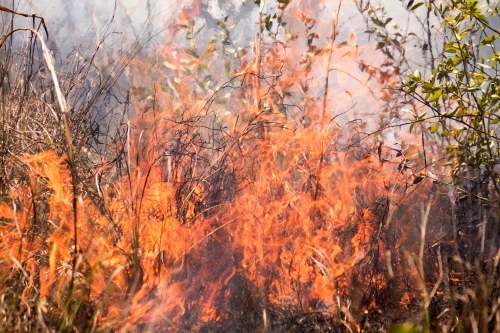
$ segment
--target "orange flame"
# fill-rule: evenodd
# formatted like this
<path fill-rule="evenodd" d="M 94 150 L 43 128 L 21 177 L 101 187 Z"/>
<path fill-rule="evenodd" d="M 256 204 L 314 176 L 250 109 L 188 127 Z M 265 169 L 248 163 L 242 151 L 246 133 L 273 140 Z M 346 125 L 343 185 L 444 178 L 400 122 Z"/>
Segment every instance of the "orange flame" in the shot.
<path fill-rule="evenodd" d="M 30 170 L 32 188 L 22 187 L 12 193 L 23 205 L 19 212 L 0 202 L 0 218 L 16 221 L 18 230 L 28 230 L 32 211 L 27 203 L 38 183 L 45 182 L 50 190 L 48 222 L 53 226 L 46 240 L 32 243 L 29 253 L 48 251 L 48 262 L 40 268 L 27 254 L 13 254 L 25 236 L 11 225 L 2 225 L 0 232 L 7 234 L 0 256 L 29 260 L 28 271 L 40 270 L 41 297 L 55 298 L 71 276 L 73 256 L 79 255 L 77 281 L 82 284 L 91 274 L 90 296 L 103 309 L 100 320 L 127 330 L 142 324 L 176 326 L 186 322 L 194 328 L 204 322 L 221 321 L 229 316 L 235 298 L 248 308 L 256 303 L 330 312 L 338 311 L 342 296 L 353 280 L 354 268 L 373 259 L 369 254 L 376 246 L 381 253 L 386 253 L 380 235 L 393 213 L 392 204 L 408 193 L 399 189 L 403 173 L 398 167 L 405 157 L 380 139 L 364 134 L 377 130 L 380 123 L 378 109 L 388 93 L 381 85 L 390 86 L 398 78 L 387 75 L 381 82 L 378 75 L 381 61 L 373 52 L 373 45 L 358 45 L 356 35 L 351 32 L 345 44 L 334 45 L 331 68 L 325 69 L 328 40 L 316 33 L 332 24 L 291 7 L 284 42 L 271 38 L 264 41 L 260 69 L 252 61 L 251 50 L 229 50 L 216 36 L 200 50 L 171 43 L 162 48 L 163 64 L 160 71 L 150 72 L 153 88 L 139 99 L 146 65 L 137 59 L 132 66 L 137 99 L 133 124 L 129 129 L 128 173 L 102 189 L 110 217 L 106 217 L 83 193 L 77 210 L 78 254 L 73 243 L 71 178 L 63 158 L 49 152 L 19 158 Z M 383 273 L 370 276 L 369 281 L 382 289 L 387 283 Z M 326 114 L 317 96 L 327 93 Z M 322 91 L 326 74 L 332 83 L 328 92 Z M 256 75 L 261 82 L 258 94 L 254 92 Z M 400 292 L 399 299 L 405 303 L 409 296 Z M 200 12 L 194 9 L 186 12 L 191 17 Z M 302 53 L 297 43 L 303 43 L 306 50 Z M 14 266 L 11 260 L 1 265 Z M 254 103 L 256 94 L 263 99 Z M 292 37 L 300 31 L 304 36 Z M 200 8 L 197 0 L 193 8 Z"/>

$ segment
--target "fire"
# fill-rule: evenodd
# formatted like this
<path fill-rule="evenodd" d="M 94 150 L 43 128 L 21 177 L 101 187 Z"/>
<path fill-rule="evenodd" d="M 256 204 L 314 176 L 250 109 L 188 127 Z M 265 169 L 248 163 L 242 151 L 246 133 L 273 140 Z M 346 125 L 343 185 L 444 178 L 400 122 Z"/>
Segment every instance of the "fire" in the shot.
<path fill-rule="evenodd" d="M 98 207 L 79 189 L 74 189 L 65 159 L 51 152 L 19 157 L 31 175 L 29 185 L 20 186 L 10 194 L 19 207 L 0 203 L 0 217 L 16 223 L 1 225 L 3 247 L 0 252 L 5 267 L 27 259 L 27 270 L 33 284 L 34 270 L 40 273 L 40 297 L 58 301 L 66 290 L 73 272 L 76 280 L 75 295 L 88 293 L 98 309 L 100 324 L 132 330 L 136 327 L 187 327 L 194 329 L 205 323 L 217 322 L 275 306 L 333 313 L 345 308 L 348 302 L 367 308 L 373 301 L 363 303 L 363 289 L 349 293 L 355 283 L 384 291 L 389 282 L 384 270 L 360 277 L 361 267 L 373 264 L 377 253 L 386 253 L 385 236 L 397 222 L 393 217 L 396 204 L 408 195 L 407 172 L 402 166 L 406 158 L 403 146 L 411 143 L 412 137 L 396 142 L 394 133 L 366 136 L 383 125 L 377 109 L 389 100 L 391 91 L 383 88 L 395 83 L 397 78 L 387 74 L 379 81 L 380 65 L 386 60 L 373 54 L 373 45 L 359 45 L 355 32 L 349 32 L 345 43 L 335 43 L 331 52 L 331 68 L 326 68 L 329 42 L 322 32 L 331 30 L 331 19 L 312 18 L 315 12 L 294 7 L 284 10 L 283 18 L 287 23 L 278 34 L 263 37 L 260 63 L 255 62 L 255 48 L 229 48 L 229 22 L 221 22 L 222 32 L 205 41 L 182 43 L 182 33 L 195 34 L 196 24 L 179 31 L 160 51 L 162 58 L 160 69 L 149 72 L 154 86 L 142 99 L 138 88 L 146 84 L 138 75 L 148 69 L 142 61 L 132 63 L 136 98 L 134 117 L 125 125 L 127 139 L 117 148 L 127 156 L 124 168 L 95 171 L 113 175 L 115 181 L 104 183 L 100 190 L 105 206 Z M 35 212 L 30 202 L 44 186 L 50 191 L 48 221 L 52 225 L 45 241 L 28 242 L 24 235 Z M 78 196 L 77 231 L 72 226 L 73 213 L 72 199 L 76 192 Z M 392 300 L 408 305 L 411 296 L 399 289 Z M 48 262 L 37 262 L 32 258 L 43 251 Z M 192 25 L 199 10 L 191 9 L 187 12 Z M 330 80 L 328 91 L 322 91 L 327 76 Z M 401 246 L 405 240 L 403 236 L 394 246 Z M 320 104 L 326 93 L 326 106 Z"/>

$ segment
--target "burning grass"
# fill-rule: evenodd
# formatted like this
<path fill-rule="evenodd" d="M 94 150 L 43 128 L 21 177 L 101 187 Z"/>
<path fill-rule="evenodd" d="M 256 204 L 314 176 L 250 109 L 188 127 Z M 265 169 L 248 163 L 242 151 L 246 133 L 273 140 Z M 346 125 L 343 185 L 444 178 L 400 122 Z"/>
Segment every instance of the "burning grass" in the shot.
<path fill-rule="evenodd" d="M 161 61 L 151 67 L 136 59 L 131 63 L 129 75 L 133 94 L 116 114 L 123 116 L 102 131 L 97 102 L 106 96 L 129 57 L 117 57 L 115 74 L 105 78 L 90 63 L 80 63 L 77 56 L 55 73 L 68 110 L 57 96 L 58 82 L 42 75 L 51 69 L 38 58 L 36 38 L 18 47 L 14 44 L 4 44 L 2 107 L 2 200 L 0 206 L 0 265 L 2 273 L 0 307 L 3 326 L 14 331 L 155 331 L 382 332 L 400 322 L 415 324 L 415 330 L 457 332 L 472 328 L 498 332 L 497 285 L 498 257 L 492 249 L 485 249 L 487 222 L 484 226 L 482 247 L 475 243 L 480 232 L 460 233 L 459 209 L 449 209 L 451 192 L 437 162 L 430 166 L 420 160 L 418 140 L 397 130 L 383 118 L 395 112 L 369 114 L 371 110 L 395 105 L 399 68 L 382 57 L 366 66 L 363 55 L 352 34 L 346 46 L 335 48 L 338 14 L 328 24 L 334 37 L 321 41 L 315 30 L 323 24 L 292 7 L 288 24 L 305 31 L 304 37 L 279 41 L 280 30 L 266 38 L 260 30 L 254 57 L 242 48 L 235 58 L 227 19 L 218 23 L 221 31 L 206 43 L 193 41 L 199 31 L 192 17 L 178 24 L 181 28 L 161 50 Z M 306 52 L 295 53 L 291 43 L 303 41 Z M 153 89 L 146 89 L 138 73 L 153 80 Z M 347 91 L 345 83 L 360 83 L 355 92 Z M 482 203 L 469 198 L 469 205 L 482 208 Z M 381 68 L 394 66 L 393 77 Z M 90 86 L 76 83 L 95 77 Z M 188 46 L 177 40 L 185 32 Z M 331 66 L 342 61 L 342 73 Z M 399 117 L 396 123 L 401 127 L 408 121 Z M 261 7 L 258 20 L 265 19 Z M 225 72 L 210 70 L 225 67 Z"/>

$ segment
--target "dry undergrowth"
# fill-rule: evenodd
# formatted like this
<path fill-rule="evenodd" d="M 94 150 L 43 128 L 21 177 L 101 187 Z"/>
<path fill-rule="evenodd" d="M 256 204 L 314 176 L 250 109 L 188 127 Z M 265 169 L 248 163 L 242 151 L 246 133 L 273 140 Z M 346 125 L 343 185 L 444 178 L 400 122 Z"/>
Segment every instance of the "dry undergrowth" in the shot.
<path fill-rule="evenodd" d="M 44 20 L 38 16 L 13 11 L 0 5 L 3 25 L 0 43 L 0 127 L 0 269 L 2 273 L 0 279 L 0 326 L 9 331 L 22 332 L 50 331 L 75 326 L 81 328 L 95 326 L 93 305 L 77 294 L 84 292 L 73 285 L 75 266 L 79 264 L 76 255 L 67 263 L 63 263 L 56 269 L 61 273 L 67 270 L 72 276 L 61 299 L 40 298 L 40 269 L 50 261 L 49 245 L 46 241 L 57 228 L 58 221 L 51 220 L 52 199 L 58 190 L 50 186 L 51 176 L 49 166 L 36 162 L 41 170 L 45 169 L 46 173 L 34 173 L 24 157 L 48 152 L 47 161 L 56 163 L 60 156 L 67 156 L 59 162 L 68 169 L 67 178 L 62 185 L 74 199 L 71 206 L 76 207 L 78 198 L 83 196 L 106 214 L 95 176 L 96 168 L 102 167 L 101 154 L 117 161 L 120 151 L 116 149 L 124 140 L 119 125 L 128 104 L 112 103 L 115 92 L 113 87 L 127 65 L 139 49 L 137 43 L 128 50 L 110 51 L 105 44 L 111 22 L 103 29 L 103 36 L 93 51 L 83 54 L 75 50 L 65 58 L 60 58 L 60 52 L 49 49 L 46 43 L 48 36 Z M 32 26 L 13 29 L 22 17 L 32 18 Z M 72 237 L 73 242 L 78 236 L 75 231 Z"/>
<path fill-rule="evenodd" d="M 140 299 L 134 296 L 142 287 L 144 273 L 139 262 L 138 228 L 130 227 L 130 248 L 124 250 L 117 246 L 124 236 L 123 226 L 116 225 L 111 213 L 120 210 L 110 203 L 118 194 L 104 191 L 103 187 L 117 180 L 108 175 L 127 176 L 132 184 L 130 153 L 127 147 L 130 143 L 130 126 L 124 117 L 128 104 L 109 106 L 105 102 L 113 91 L 113 86 L 132 56 L 130 52 L 117 53 L 111 63 L 100 63 L 98 50 L 85 56 L 75 52 L 65 59 L 54 60 L 54 55 L 44 44 L 44 23 L 13 31 L 7 24 L 0 45 L 1 110 L 0 163 L 0 258 L 0 325 L 14 332 L 111 330 L 112 324 L 100 326 L 99 318 L 108 309 L 94 299 L 107 300 L 107 290 L 100 290 L 99 298 L 90 299 L 93 293 L 92 280 L 102 272 L 81 258 L 73 243 L 91 244 L 100 240 L 78 235 L 76 225 L 64 227 L 63 214 L 84 220 L 113 244 L 127 277 L 121 299 L 139 308 L 142 301 L 156 297 L 153 288 Z M 200 327 L 207 331 L 229 329 L 237 320 L 242 330 L 324 332 L 381 331 L 401 320 L 410 320 L 417 328 L 403 327 L 399 332 L 439 330 L 446 332 L 500 332 L 498 270 L 498 255 L 485 257 L 469 261 L 458 246 L 439 247 L 427 243 L 425 236 L 429 214 L 429 208 L 422 211 L 417 255 L 398 258 L 398 263 L 417 273 L 406 275 L 408 301 L 395 305 L 404 309 L 395 313 L 372 307 L 361 315 L 350 313 L 352 309 L 338 296 L 338 313 L 298 311 L 264 306 L 258 302 L 258 290 L 243 277 L 231 278 L 228 283 L 238 292 L 244 285 L 249 294 L 232 322 L 213 322 Z M 175 195 L 177 213 L 171 215 L 187 226 L 200 214 L 210 218 L 211 210 L 236 197 L 235 176 L 248 171 L 246 165 L 237 170 L 235 160 L 249 156 L 232 156 L 219 146 L 205 154 L 187 154 L 205 145 L 194 125 L 199 119 L 191 118 L 181 125 L 169 148 L 174 158 L 200 161 L 209 165 L 210 177 L 202 175 L 204 186 L 192 185 L 202 182 L 197 179 L 178 183 Z M 371 247 L 369 260 L 354 264 L 357 277 L 350 280 L 363 286 L 371 301 L 382 304 L 390 300 L 391 284 L 387 283 L 383 291 L 374 281 L 388 270 L 383 252 L 374 250 L 381 228 L 387 219 L 388 204 L 383 199 L 364 210 L 366 215 L 338 230 L 345 237 L 365 237 Z M 163 219 L 161 209 L 141 213 L 142 196 L 128 200 L 138 205 L 131 210 L 132 227 L 146 213 L 150 221 Z M 306 260 L 317 264 L 323 277 L 332 274 L 326 255 L 317 249 L 311 248 L 315 253 Z M 324 191 L 316 179 L 309 177 L 302 187 L 300 194 L 316 199 Z M 153 264 L 159 276 L 168 264 L 175 266 L 177 258 L 169 258 L 162 250 Z M 54 248 L 47 243 L 56 236 L 63 240 L 65 260 L 55 262 Z M 379 230 L 379 234 L 360 235 L 357 225 L 371 220 Z M 225 141 L 226 146 L 237 147 L 248 132 L 261 130 L 261 125 L 255 125 L 238 138 Z M 179 164 L 189 171 L 173 170 L 180 174 L 179 179 L 194 171 L 182 160 Z M 270 197 L 285 198 L 287 189 L 277 187 Z M 217 148 L 224 151 L 217 163 L 208 158 Z M 326 214 L 310 208 L 309 213 L 320 221 Z M 111 270 L 102 275 L 110 280 L 119 274 L 120 270 Z M 51 278 L 61 278 L 61 283 L 48 286 L 45 274 Z M 159 329 L 143 323 L 128 329 Z M 123 321 L 129 309 L 115 316 L 115 323 Z M 393 241 L 400 234 L 387 232 L 386 242 Z M 160 318 L 167 328 L 176 329 L 168 318 Z M 247 185 L 254 180 L 250 172 L 242 183 Z M 53 171 L 46 169 L 46 160 L 57 166 Z M 379 265 L 380 274 L 373 273 L 374 261 Z M 212 233 L 230 224 L 231 220 L 216 229 Z M 423 298 L 408 297 L 410 292 Z M 55 286 L 64 292 L 53 293 Z M 153 167 L 151 163 L 144 185 Z M 162 187 L 150 190 L 161 192 Z M 68 197 L 73 201 L 62 203 Z M 8 13 L 16 16 L 23 13 Z"/>

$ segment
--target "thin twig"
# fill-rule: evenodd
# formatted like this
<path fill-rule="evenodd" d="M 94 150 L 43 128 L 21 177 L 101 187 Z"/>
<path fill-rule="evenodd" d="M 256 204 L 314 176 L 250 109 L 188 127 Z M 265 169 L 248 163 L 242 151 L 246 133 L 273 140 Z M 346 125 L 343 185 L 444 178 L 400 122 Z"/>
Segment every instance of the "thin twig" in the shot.
<path fill-rule="evenodd" d="M 326 69 L 326 75 L 324 87 L 324 91 L 322 103 L 322 113 L 321 128 L 320 135 L 323 135 L 324 121 L 326 114 L 327 103 L 329 84 L 329 76 L 331 69 L 331 59 L 333 54 L 333 50 L 336 38 L 337 32 L 337 27 L 340 10 L 341 10 L 342 0 L 340 0 L 338 6 L 336 14 L 332 10 L 332 32 L 330 38 L 329 52 L 328 57 Z M 316 202 L 320 191 L 321 172 L 323 167 L 324 161 L 324 149 L 322 141 L 321 155 L 316 178 L 316 187 L 315 192 L 313 198 Z"/>
<path fill-rule="evenodd" d="M 38 18 L 41 20 L 41 24 L 43 27 L 47 36 L 47 40 L 49 37 L 48 30 L 45 24 L 44 18 L 35 14 L 28 14 L 20 12 L 15 11 L 8 8 L 0 5 L 0 11 L 2 11 L 26 17 Z M 1 48 L 1 44 L 0 42 L 0 46 Z"/>

